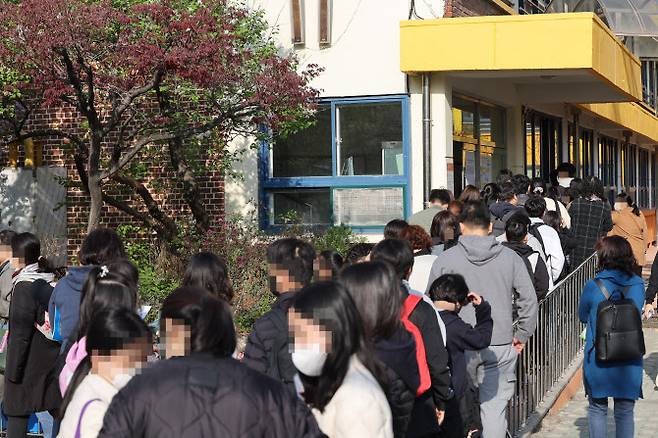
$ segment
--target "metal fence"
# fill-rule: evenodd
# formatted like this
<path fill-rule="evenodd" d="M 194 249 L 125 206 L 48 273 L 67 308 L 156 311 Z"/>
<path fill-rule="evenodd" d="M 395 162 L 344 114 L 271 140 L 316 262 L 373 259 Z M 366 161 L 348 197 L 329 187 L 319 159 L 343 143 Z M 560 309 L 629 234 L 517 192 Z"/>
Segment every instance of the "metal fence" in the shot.
<path fill-rule="evenodd" d="M 554 385 L 558 382 L 583 346 L 584 342 L 580 336 L 584 326 L 580 322 L 578 316 L 578 304 L 584 285 L 596 275 L 596 254 L 594 254 L 565 278 L 538 304 L 537 329 L 526 345 L 517 362 L 517 379 L 515 393 L 508 406 L 508 436 L 516 436 Z"/>

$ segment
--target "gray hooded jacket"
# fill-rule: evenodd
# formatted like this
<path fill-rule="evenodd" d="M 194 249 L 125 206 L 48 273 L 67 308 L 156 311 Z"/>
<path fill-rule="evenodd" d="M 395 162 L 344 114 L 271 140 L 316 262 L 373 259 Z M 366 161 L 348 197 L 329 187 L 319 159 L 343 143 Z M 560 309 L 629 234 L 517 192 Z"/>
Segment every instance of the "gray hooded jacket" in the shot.
<path fill-rule="evenodd" d="M 482 295 L 491 305 L 494 324 L 491 345 L 501 345 L 510 344 L 514 337 L 525 343 L 536 329 L 537 307 L 537 299 L 532 280 L 522 259 L 512 250 L 503 246 L 492 236 L 461 236 L 457 245 L 441 254 L 435 262 L 430 273 L 430 283 L 443 274 L 454 273 L 463 275 L 470 290 Z M 467 306 L 459 313 L 463 320 L 473 326 L 476 322 L 475 313 L 472 306 Z M 516 304 L 518 308 L 518 325 L 514 334 L 513 325 L 513 297 L 515 290 L 517 294 Z"/>

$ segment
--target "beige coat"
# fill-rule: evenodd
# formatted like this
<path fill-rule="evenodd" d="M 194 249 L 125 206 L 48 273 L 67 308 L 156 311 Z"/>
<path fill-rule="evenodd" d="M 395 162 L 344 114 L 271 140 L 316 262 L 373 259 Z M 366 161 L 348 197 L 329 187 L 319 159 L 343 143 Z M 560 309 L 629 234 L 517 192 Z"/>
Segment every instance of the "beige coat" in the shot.
<path fill-rule="evenodd" d="M 648 229 L 644 215 L 640 211 L 640 217 L 633 214 L 632 207 L 626 207 L 621 210 L 612 212 L 613 229 L 607 235 L 616 235 L 626 238 L 630 244 L 637 262 L 640 266 L 644 266 L 645 262 L 645 254 L 650 241 L 648 233 Z"/>

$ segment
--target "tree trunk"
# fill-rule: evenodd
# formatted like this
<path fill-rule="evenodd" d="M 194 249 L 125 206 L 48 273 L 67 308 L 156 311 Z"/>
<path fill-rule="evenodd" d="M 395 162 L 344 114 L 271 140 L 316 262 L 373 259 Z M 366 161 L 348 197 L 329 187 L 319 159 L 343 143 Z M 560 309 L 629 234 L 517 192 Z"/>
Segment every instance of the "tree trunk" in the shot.
<path fill-rule="evenodd" d="M 97 173 L 93 173 L 88 176 L 87 181 L 87 187 L 90 198 L 90 202 L 88 224 L 87 232 L 89 233 L 98 227 L 100 222 L 100 217 L 103 204 L 103 198 L 101 186 L 100 175 Z"/>
<path fill-rule="evenodd" d="M 199 233 L 204 234 L 210 229 L 210 218 L 204 204 L 201 199 L 200 189 L 194 173 L 186 161 L 183 154 L 183 141 L 180 139 L 175 139 L 168 142 L 169 148 L 170 162 L 183 186 L 183 197 L 190 208 L 195 221 L 196 227 Z"/>

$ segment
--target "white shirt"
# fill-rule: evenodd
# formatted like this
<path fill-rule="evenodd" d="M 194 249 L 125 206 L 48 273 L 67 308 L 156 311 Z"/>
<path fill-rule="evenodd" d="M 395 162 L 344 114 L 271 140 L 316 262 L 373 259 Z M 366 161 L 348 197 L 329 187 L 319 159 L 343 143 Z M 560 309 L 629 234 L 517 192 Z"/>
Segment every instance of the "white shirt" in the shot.
<path fill-rule="evenodd" d="M 323 413 L 314 408 L 312 411 L 322 432 L 331 438 L 393 438 L 392 416 L 389 404 L 383 391 L 368 369 L 354 356 L 350 360 L 349 367 L 341 385 L 325 408 Z"/>
<path fill-rule="evenodd" d="M 438 256 L 434 255 L 423 255 L 414 257 L 414 263 L 410 277 L 408 281 L 411 288 L 412 289 L 425 293 L 429 291 L 430 284 L 429 283 L 431 269 Z"/>
<path fill-rule="evenodd" d="M 80 420 L 80 426 L 81 438 L 95 438 L 101 430 L 105 413 L 112 399 L 119 390 L 105 379 L 95 374 L 88 374 L 76 389 L 72 399 L 67 408 L 60 427 L 58 438 L 74 438 L 78 423 Z M 94 399 L 100 399 L 89 404 L 82 417 L 80 419 L 81 410 L 88 401 Z"/>
<path fill-rule="evenodd" d="M 570 230 L 571 224 L 571 219 L 568 211 L 562 203 L 558 201 L 559 211 L 560 216 L 564 227 Z M 550 198 L 544 198 L 546 205 L 546 211 L 556 211 L 556 206 L 554 200 Z"/>
<path fill-rule="evenodd" d="M 556 282 L 562 272 L 565 262 L 565 257 L 563 252 L 559 235 L 556 230 L 549 226 L 544 224 L 543 220 L 539 218 L 530 218 L 531 224 L 541 224 L 537 229 L 542 238 L 544 248 L 547 261 L 547 266 L 551 275 L 553 282 Z"/>

